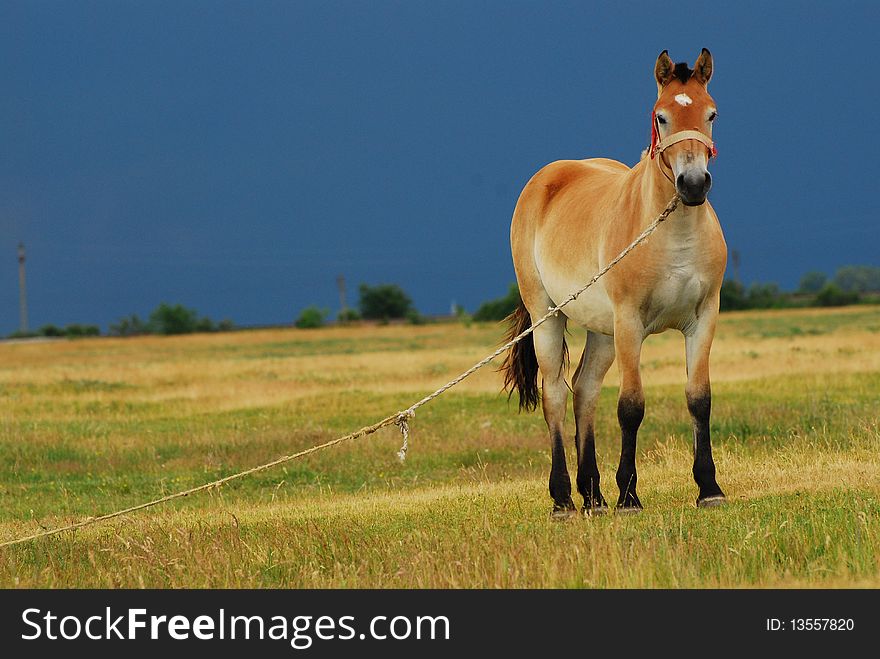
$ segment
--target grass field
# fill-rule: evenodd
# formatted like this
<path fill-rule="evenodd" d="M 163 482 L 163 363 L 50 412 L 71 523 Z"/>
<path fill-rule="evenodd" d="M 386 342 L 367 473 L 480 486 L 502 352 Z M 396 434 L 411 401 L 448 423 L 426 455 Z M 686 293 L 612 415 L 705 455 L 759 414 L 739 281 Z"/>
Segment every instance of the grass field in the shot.
<path fill-rule="evenodd" d="M 642 360 L 648 410 L 639 438 L 639 494 L 646 508 L 643 514 L 549 522 L 548 443 L 540 412 L 521 416 L 500 392 L 500 376 L 489 366 L 419 412 L 412 424 L 409 459 L 401 465 L 395 457 L 401 439 L 394 427 L 224 487 L 108 523 L 0 550 L 1 587 L 880 587 L 880 307 L 723 314 L 713 353 L 713 440 L 719 479 L 731 502 L 722 509 L 697 510 L 690 470 L 690 423 L 684 400 L 683 338 L 671 332 L 648 339 Z M 348 432 L 405 407 L 470 366 L 498 344 L 499 326 L 473 324 L 256 331 L 172 338 L 94 339 L 0 344 L 0 541 L 121 508 L 230 474 Z M 614 477 L 619 448 L 616 414 L 616 377 L 612 368 L 600 401 L 596 444 L 606 498 L 617 498 Z M 575 330 L 569 338 L 575 362 L 584 335 Z"/>

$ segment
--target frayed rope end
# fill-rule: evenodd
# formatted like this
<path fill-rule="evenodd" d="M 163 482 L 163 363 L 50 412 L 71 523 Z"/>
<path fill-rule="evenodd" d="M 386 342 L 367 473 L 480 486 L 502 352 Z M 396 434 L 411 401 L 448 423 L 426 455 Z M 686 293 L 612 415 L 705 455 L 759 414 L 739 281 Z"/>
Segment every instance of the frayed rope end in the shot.
<path fill-rule="evenodd" d="M 408 449 L 409 427 L 409 419 L 415 416 L 415 411 L 410 409 L 398 413 L 395 423 L 399 428 L 403 438 L 403 442 L 401 448 L 396 454 L 401 463 L 405 462 Z"/>

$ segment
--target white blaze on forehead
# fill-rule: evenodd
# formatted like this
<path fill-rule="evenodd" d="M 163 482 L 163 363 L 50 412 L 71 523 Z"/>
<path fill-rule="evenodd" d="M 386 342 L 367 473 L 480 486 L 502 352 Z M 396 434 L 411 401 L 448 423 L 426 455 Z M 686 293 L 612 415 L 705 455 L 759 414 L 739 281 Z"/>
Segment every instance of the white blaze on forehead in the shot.
<path fill-rule="evenodd" d="M 674 99 L 679 105 L 684 106 L 689 106 L 692 102 L 692 100 L 687 94 L 681 93 L 674 97 Z"/>

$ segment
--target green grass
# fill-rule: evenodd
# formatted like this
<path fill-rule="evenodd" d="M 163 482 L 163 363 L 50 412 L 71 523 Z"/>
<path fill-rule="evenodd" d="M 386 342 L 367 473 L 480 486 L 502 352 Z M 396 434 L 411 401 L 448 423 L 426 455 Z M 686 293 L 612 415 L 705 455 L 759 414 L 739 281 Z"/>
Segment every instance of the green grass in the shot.
<path fill-rule="evenodd" d="M 829 310 L 809 312 L 796 316 L 783 312 L 758 312 L 730 314 L 722 326 L 723 334 L 729 333 L 749 338 L 793 337 L 803 335 L 821 335 L 858 328 L 874 332 L 878 331 L 876 307 L 863 308 L 856 307 L 848 314 L 837 314 Z"/>
<path fill-rule="evenodd" d="M 669 333 L 651 339 L 645 353 L 647 414 L 639 436 L 639 489 L 646 510 L 638 516 L 580 519 L 561 524 L 548 521 L 548 441 L 541 414 L 520 414 L 500 391 L 500 376 L 486 371 L 420 410 L 412 423 L 409 458 L 401 465 L 395 457 L 401 435 L 393 428 L 199 495 L 109 523 L 0 550 L 0 587 L 880 587 L 880 402 L 880 337 L 869 328 L 880 324 L 880 308 L 859 307 L 835 313 L 813 310 L 724 315 L 713 355 L 713 441 L 720 482 L 731 502 L 723 510 L 696 510 L 690 468 L 690 422 L 684 402 L 681 338 Z M 498 325 L 441 326 L 275 331 L 187 337 L 0 345 L 0 533 L 0 541 L 134 504 L 203 483 L 333 438 L 407 406 L 481 357 L 499 341 Z M 614 377 L 602 391 L 597 422 L 597 448 L 605 498 L 616 499 L 614 475 L 619 448 Z M 574 350 L 583 334 L 575 330 L 569 340 Z"/>

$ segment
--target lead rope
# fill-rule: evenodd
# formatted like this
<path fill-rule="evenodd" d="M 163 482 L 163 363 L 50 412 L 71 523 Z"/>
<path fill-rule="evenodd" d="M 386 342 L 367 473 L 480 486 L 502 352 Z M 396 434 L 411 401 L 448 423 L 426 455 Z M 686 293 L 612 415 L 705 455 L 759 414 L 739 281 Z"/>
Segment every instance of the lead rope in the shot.
<path fill-rule="evenodd" d="M 68 525 L 39 532 L 0 543 L 2 548 L 82 528 L 207 490 L 219 487 L 234 480 L 263 471 L 347 441 L 373 434 L 382 428 L 394 424 L 398 426 L 403 438 L 403 443 L 396 456 L 404 462 L 408 450 L 409 430 L 409 419 L 414 417 L 416 410 L 439 396 L 490 362 L 527 336 L 594 284 L 628 254 L 651 235 L 662 222 L 666 220 L 679 204 L 680 198 L 676 193 L 657 218 L 618 255 L 589 280 L 586 284 L 554 307 L 550 307 L 547 313 L 528 328 L 460 375 L 406 409 L 391 415 L 369 426 L 290 455 L 282 456 L 272 461 L 202 485 L 100 516 L 92 516 Z"/>

